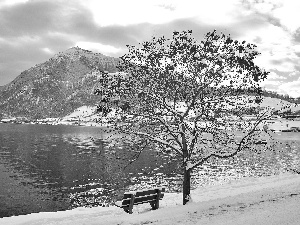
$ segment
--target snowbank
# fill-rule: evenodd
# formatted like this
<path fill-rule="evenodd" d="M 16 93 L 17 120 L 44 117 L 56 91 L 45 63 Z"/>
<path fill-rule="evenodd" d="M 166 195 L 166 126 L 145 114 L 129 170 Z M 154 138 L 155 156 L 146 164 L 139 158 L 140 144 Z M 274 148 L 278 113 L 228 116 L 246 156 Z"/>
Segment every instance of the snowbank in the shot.
<path fill-rule="evenodd" d="M 52 224 L 63 225 L 81 225 L 86 224 L 90 225 L 103 224 L 197 224 L 266 224 L 270 221 L 272 222 L 268 224 L 282 224 L 282 220 L 296 221 L 293 223 L 283 223 L 286 224 L 299 224 L 300 218 L 300 176 L 296 174 L 285 173 L 280 175 L 260 178 L 245 178 L 241 180 L 237 180 L 221 185 L 202 187 L 192 191 L 192 202 L 185 206 L 181 206 L 182 198 L 182 193 L 166 193 L 164 199 L 161 201 L 159 210 L 152 211 L 149 204 L 134 206 L 132 215 L 128 214 L 118 207 L 113 207 L 79 208 L 67 211 L 55 212 L 45 212 L 0 219 L 0 224 L 11 225 L 48 225 Z"/>

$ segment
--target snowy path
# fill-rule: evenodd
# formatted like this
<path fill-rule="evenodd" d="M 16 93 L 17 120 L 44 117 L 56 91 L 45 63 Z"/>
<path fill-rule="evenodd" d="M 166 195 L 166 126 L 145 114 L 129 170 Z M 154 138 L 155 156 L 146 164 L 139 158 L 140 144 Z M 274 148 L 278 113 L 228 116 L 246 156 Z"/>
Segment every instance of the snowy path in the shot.
<path fill-rule="evenodd" d="M 173 224 L 230 225 L 250 225 L 268 224 L 272 225 L 281 224 L 300 224 L 300 175 L 286 173 L 281 175 L 261 178 L 246 178 L 225 184 L 200 188 L 192 192 L 193 202 L 185 206 L 181 206 L 181 194 L 166 194 L 161 203 L 160 210 L 152 211 L 149 204 L 145 204 L 134 207 L 132 216 L 117 207 L 100 208 L 79 208 L 69 211 L 52 213 L 41 213 L 0 219 L 0 225 L 48 225 L 52 224 L 61 225 L 67 225 L 126 224 L 150 224 L 169 225 Z"/>

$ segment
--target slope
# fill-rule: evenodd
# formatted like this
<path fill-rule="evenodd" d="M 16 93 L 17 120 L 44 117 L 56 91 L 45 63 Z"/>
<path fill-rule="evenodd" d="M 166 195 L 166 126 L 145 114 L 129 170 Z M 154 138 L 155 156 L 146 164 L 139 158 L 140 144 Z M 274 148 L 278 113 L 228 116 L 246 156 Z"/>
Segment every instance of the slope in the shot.
<path fill-rule="evenodd" d="M 32 119 L 51 117 L 62 117 L 72 112 L 77 108 L 84 105 L 94 105 L 97 101 L 97 97 L 93 95 L 93 87 L 100 77 L 96 70 L 112 72 L 116 72 L 116 66 L 120 60 L 118 59 L 78 48 L 79 47 L 73 47 L 64 52 L 59 53 L 45 62 L 37 65 L 21 73 L 17 78 L 7 85 L 0 89 L 0 113 L 8 117 L 24 117 Z"/>

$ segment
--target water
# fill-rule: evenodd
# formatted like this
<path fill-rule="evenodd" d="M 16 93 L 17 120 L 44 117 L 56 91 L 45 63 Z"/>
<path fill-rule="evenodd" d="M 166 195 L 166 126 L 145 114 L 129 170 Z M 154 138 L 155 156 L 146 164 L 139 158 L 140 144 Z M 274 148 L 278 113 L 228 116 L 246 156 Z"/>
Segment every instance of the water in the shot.
<path fill-rule="evenodd" d="M 168 191 L 181 191 L 181 178 L 178 163 L 165 155 L 160 155 L 156 152 L 146 148 L 134 163 L 129 164 L 129 160 L 135 155 L 125 148 L 107 149 L 107 143 L 102 141 L 107 136 L 100 127 L 34 125 L 0 124 L 0 218 L 10 216 L 45 211 L 54 211 L 65 210 L 79 206 L 108 205 L 120 198 L 125 191 L 160 185 L 165 185 Z M 215 184 L 247 176 L 266 176 L 279 173 L 289 168 L 300 169 L 300 133 L 275 133 L 274 137 L 277 141 L 273 150 L 265 152 L 262 145 L 257 152 L 243 152 L 234 158 L 225 160 L 213 159 L 198 168 L 193 174 L 192 187 Z"/>
<path fill-rule="evenodd" d="M 90 127 L 33 125 L 0 124 L 0 217 L 32 213 L 32 212 L 65 210 L 82 205 L 107 205 L 111 203 L 129 186 L 138 183 L 146 182 L 151 185 L 150 179 L 156 178 L 156 174 L 161 174 L 171 176 L 176 165 L 161 157 L 157 157 L 157 153 L 149 150 L 142 153 L 137 161 L 129 165 L 127 160 L 122 159 L 131 157 L 130 153 L 122 149 L 116 149 L 116 154 L 111 154 L 105 151 L 106 143 L 102 141 L 106 134 L 100 128 Z"/>

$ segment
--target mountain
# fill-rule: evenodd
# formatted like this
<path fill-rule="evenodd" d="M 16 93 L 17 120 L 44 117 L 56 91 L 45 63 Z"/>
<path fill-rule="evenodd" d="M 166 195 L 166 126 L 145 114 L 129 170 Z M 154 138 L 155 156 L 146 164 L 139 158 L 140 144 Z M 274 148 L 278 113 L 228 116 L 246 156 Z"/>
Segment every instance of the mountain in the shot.
<path fill-rule="evenodd" d="M 40 119 L 52 117 L 57 117 L 62 118 L 69 115 L 82 106 L 93 106 L 99 102 L 99 96 L 94 96 L 93 91 L 95 86 L 99 80 L 99 71 L 107 71 L 112 74 L 117 71 L 116 67 L 120 60 L 116 58 L 106 56 L 102 54 L 93 52 L 76 47 L 74 47 L 59 53 L 47 61 L 22 72 L 17 78 L 10 83 L 4 86 L 0 86 L 0 118 L 13 117 L 25 117 L 29 119 Z M 267 107 L 282 108 L 283 105 L 291 104 L 282 100 L 274 101 L 275 98 L 265 97 L 261 107 Z M 294 111 L 300 110 L 299 106 L 291 110 Z"/>
<path fill-rule="evenodd" d="M 51 117 L 62 117 L 67 115 L 74 111 L 75 109 L 84 105 L 95 105 L 100 97 L 93 95 L 93 88 L 97 83 L 99 76 L 98 70 L 113 73 L 117 71 L 116 67 L 119 61 L 117 58 L 109 57 L 99 53 L 94 53 L 90 51 L 82 49 L 78 47 L 74 47 L 59 53 L 47 61 L 22 72 L 19 76 L 10 83 L 0 88 L 0 114 L 10 117 L 25 117 L 31 119 L 35 119 Z"/>

